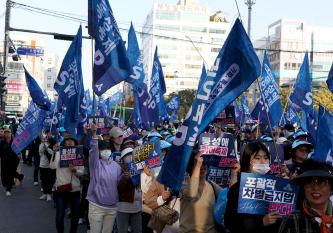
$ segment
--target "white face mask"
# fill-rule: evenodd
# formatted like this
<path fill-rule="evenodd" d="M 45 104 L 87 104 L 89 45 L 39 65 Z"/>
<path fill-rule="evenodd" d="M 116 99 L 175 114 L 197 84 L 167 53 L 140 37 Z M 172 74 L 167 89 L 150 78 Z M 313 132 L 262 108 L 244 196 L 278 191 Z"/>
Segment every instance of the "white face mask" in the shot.
<path fill-rule="evenodd" d="M 255 163 L 253 164 L 252 165 L 252 172 L 258 174 L 265 174 L 270 171 L 270 165 L 268 164 L 261 164 Z"/>
<path fill-rule="evenodd" d="M 109 149 L 100 151 L 101 158 L 105 160 L 108 160 L 110 158 L 111 154 L 111 150 L 107 150 Z"/>

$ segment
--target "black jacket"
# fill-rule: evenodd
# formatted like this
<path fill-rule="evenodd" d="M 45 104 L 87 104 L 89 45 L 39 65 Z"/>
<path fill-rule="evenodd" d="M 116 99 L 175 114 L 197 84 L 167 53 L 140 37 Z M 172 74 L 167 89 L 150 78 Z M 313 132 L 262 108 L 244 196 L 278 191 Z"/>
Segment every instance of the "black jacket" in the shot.
<path fill-rule="evenodd" d="M 224 216 L 224 220 L 226 228 L 232 233 L 277 233 L 279 224 L 278 223 L 268 226 L 263 226 L 263 217 L 265 217 L 261 215 L 245 214 L 237 214 L 238 205 L 239 189 L 241 183 L 237 182 L 229 189 L 227 198 L 228 197 L 225 215 Z"/>

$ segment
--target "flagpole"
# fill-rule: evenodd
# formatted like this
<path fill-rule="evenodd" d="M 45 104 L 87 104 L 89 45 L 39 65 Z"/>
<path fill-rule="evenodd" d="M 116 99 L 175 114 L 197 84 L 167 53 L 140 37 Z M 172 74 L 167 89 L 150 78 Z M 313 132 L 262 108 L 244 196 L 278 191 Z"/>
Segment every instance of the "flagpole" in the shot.
<path fill-rule="evenodd" d="M 94 66 L 94 41 L 92 36 L 91 41 L 91 60 L 92 64 L 91 62 L 92 76 L 92 84 L 93 100 L 93 104 L 92 108 L 94 111 L 96 103 L 94 102 L 96 102 L 95 99 L 94 84 L 94 74 L 93 70 Z M 96 114 L 97 113 L 94 113 L 94 118 Z M 95 117 L 94 120 L 95 122 Z"/>
<path fill-rule="evenodd" d="M 271 134 L 272 133 L 273 133 L 272 125 L 268 114 L 268 110 L 266 106 L 265 99 L 264 100 L 263 95 L 261 87 L 259 82 L 259 78 L 257 78 L 256 81 L 259 88 L 260 93 L 261 97 L 261 98 L 263 101 L 263 103 L 267 119 Z M 274 148 L 277 156 L 280 158 L 279 155 L 277 148 L 276 141 L 273 139 Z M 280 171 L 281 173 L 281 169 L 282 165 L 280 160 L 279 158 L 278 163 Z M 259 128 L 259 125 L 258 126 Z"/>

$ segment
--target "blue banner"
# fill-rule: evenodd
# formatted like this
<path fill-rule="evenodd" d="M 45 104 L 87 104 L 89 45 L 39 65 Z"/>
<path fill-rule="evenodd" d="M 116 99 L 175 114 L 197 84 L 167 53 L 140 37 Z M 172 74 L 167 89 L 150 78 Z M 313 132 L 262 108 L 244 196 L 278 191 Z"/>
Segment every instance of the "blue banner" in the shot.
<path fill-rule="evenodd" d="M 329 72 L 328 77 L 326 81 L 327 85 L 329 90 L 333 93 L 333 63 L 332 65 Z"/>
<path fill-rule="evenodd" d="M 299 189 L 298 185 L 289 183 L 288 179 L 279 178 L 275 176 L 263 175 L 251 173 L 241 173 L 241 177 L 239 194 L 238 201 L 238 213 L 251 214 L 261 215 L 265 215 L 272 212 L 278 212 L 279 215 L 288 215 L 292 213 L 296 210 L 296 203 L 298 191 Z"/>
<path fill-rule="evenodd" d="M 175 140 L 173 142 L 169 155 L 163 165 L 160 173 L 158 179 L 162 184 L 174 189 L 179 190 L 183 182 L 184 176 L 191 154 L 193 147 L 196 143 L 199 134 L 203 132 L 208 125 L 214 120 L 216 116 L 249 87 L 253 81 L 259 77 L 260 73 L 260 63 L 251 43 L 239 19 L 237 19 L 226 40 L 213 66 L 209 71 L 206 79 L 197 93 L 193 103 L 182 125 L 178 128 Z"/>
<path fill-rule="evenodd" d="M 265 53 L 262 68 L 262 74 L 260 78 L 259 79 L 259 83 L 261 88 L 262 100 L 266 106 L 266 110 L 270 119 L 271 126 L 274 127 L 278 126 L 282 115 L 282 107 L 280 97 L 279 88 L 275 80 L 275 76 L 273 72 L 267 55 L 265 51 Z"/>
<path fill-rule="evenodd" d="M 25 67 L 24 68 L 26 83 L 32 100 L 37 106 L 46 111 L 49 111 L 51 107 L 51 102 L 49 99 L 49 98 L 46 93 L 44 93 L 35 80 L 29 73 Z"/>
<path fill-rule="evenodd" d="M 302 109 L 307 112 L 312 112 L 313 108 L 312 86 L 312 77 L 311 79 L 309 68 L 308 53 L 306 53 L 304 57 L 304 59 L 303 63 L 300 68 L 296 81 L 293 92 L 290 97 L 290 101 L 294 104 L 299 108 Z"/>
<path fill-rule="evenodd" d="M 333 165 L 333 114 L 329 112 L 322 106 L 320 106 L 319 109 L 318 119 L 317 138 L 313 158 L 320 161 L 327 162 Z"/>
<path fill-rule="evenodd" d="M 206 68 L 204 63 L 203 62 L 202 69 L 202 70 L 200 78 L 198 85 L 197 91 L 198 90 L 201 88 L 207 77 L 207 73 Z"/>
<path fill-rule="evenodd" d="M 66 109 L 64 113 L 64 126 L 67 131 L 74 137 L 80 138 L 80 133 L 83 129 L 79 129 L 82 119 L 82 115 L 86 114 L 86 109 L 82 108 L 82 104 L 84 97 L 84 92 L 82 76 L 81 58 L 82 36 L 82 30 L 81 25 L 77 34 L 71 44 L 66 54 L 59 72 L 59 74 L 55 82 L 54 87 L 58 94 L 58 98 L 61 100 L 62 106 Z"/>
<path fill-rule="evenodd" d="M 99 96 L 106 92 L 107 90 L 128 78 L 132 71 L 132 68 L 129 62 L 126 52 L 125 44 L 122 38 L 118 27 L 111 8 L 109 2 L 105 0 L 88 0 L 88 32 L 95 40 L 95 51 L 93 72 L 94 88 L 94 92 Z"/>
<path fill-rule="evenodd" d="M 167 110 L 169 114 L 172 113 L 178 113 L 178 112 L 180 105 L 180 100 L 179 96 L 174 96 L 166 105 Z"/>
<path fill-rule="evenodd" d="M 46 111 L 45 111 L 41 109 L 33 102 L 31 102 L 21 122 L 18 127 L 17 131 L 12 143 L 11 147 L 16 154 L 20 153 L 20 152 L 28 146 L 41 132 L 43 128 L 44 121 L 46 117 Z"/>

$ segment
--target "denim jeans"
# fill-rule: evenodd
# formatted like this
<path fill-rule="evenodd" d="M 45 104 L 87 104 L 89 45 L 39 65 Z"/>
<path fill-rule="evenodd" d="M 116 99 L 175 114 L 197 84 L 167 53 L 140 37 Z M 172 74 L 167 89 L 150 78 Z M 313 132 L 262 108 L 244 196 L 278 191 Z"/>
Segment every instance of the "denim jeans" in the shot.
<path fill-rule="evenodd" d="M 142 221 L 141 212 L 135 213 L 129 213 L 117 212 L 117 217 L 116 219 L 117 223 L 117 227 L 118 233 L 127 233 L 128 231 L 128 227 L 131 226 L 132 233 L 142 233 Z"/>
<path fill-rule="evenodd" d="M 64 221 L 67 204 L 69 204 L 69 205 L 71 209 L 71 222 L 70 233 L 76 233 L 78 225 L 79 216 L 80 204 L 80 191 L 75 191 L 77 192 L 72 192 L 60 193 L 56 192 L 55 198 L 56 202 L 56 224 L 57 232 L 59 233 L 63 233 L 64 231 Z"/>
<path fill-rule="evenodd" d="M 89 203 L 89 212 L 88 216 L 89 216 L 90 227 L 91 233 L 111 233 L 113 228 L 117 213 L 117 209 L 115 208 L 105 209 L 95 205 Z"/>

